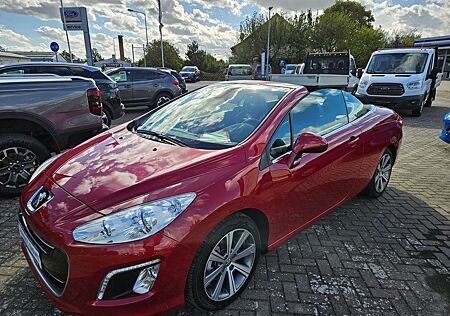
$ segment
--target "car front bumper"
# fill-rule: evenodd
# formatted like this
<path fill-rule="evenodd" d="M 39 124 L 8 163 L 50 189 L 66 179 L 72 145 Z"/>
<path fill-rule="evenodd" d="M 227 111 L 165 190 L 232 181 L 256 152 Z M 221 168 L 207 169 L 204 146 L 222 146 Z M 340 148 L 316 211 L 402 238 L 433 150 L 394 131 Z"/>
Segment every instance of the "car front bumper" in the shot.
<path fill-rule="evenodd" d="M 355 96 L 359 99 L 364 103 L 369 104 L 374 104 L 374 105 L 387 107 L 398 110 L 414 110 L 420 108 L 421 104 L 423 101 L 424 97 L 423 95 L 405 96 L 399 96 L 395 97 L 389 96 L 379 96 L 367 95 L 356 92 Z"/>
<path fill-rule="evenodd" d="M 192 251 L 185 246 L 160 232 L 148 238 L 130 243 L 110 245 L 96 245 L 79 243 L 73 240 L 71 232 L 50 218 L 46 222 L 48 211 L 45 205 L 35 213 L 30 215 L 22 197 L 20 217 L 26 222 L 27 234 L 44 242 L 67 255 L 67 277 L 63 288 L 58 292 L 51 286 L 53 279 L 49 277 L 42 258 L 41 268 L 36 262 L 28 247 L 22 242 L 22 249 L 33 273 L 54 305 L 66 313 L 88 315 L 155 315 L 182 306 L 184 302 L 184 288 L 188 271 L 192 260 Z M 159 270 L 155 283 L 149 292 L 144 294 L 136 294 L 131 291 L 129 295 L 125 295 L 114 299 L 110 297 L 99 299 L 99 290 L 107 275 L 112 271 L 124 269 L 154 261 L 159 261 Z M 55 202 L 66 203 L 65 207 L 78 210 L 78 214 L 85 213 L 84 206 L 71 196 L 64 200 L 65 191 L 59 188 L 47 178 L 44 187 L 52 186 Z M 25 193 L 25 200 L 31 194 Z M 99 217 L 97 213 L 88 216 Z M 37 242 L 36 248 L 41 249 Z M 126 280 L 132 283 L 136 280 Z M 41 253 L 41 259 L 45 254 Z"/>

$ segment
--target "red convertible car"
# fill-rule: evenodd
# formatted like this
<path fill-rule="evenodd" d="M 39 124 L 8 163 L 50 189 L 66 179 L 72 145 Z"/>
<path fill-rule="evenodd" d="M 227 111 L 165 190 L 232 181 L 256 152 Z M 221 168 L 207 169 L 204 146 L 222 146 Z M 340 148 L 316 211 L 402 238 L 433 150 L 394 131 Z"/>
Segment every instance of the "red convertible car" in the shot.
<path fill-rule="evenodd" d="M 310 93 L 303 87 L 271 82 L 233 82 L 214 84 L 189 93 L 158 108 L 127 124 L 108 131 L 45 163 L 37 170 L 21 198 L 19 230 L 24 242 L 22 247 L 31 268 L 52 302 L 60 309 L 71 314 L 114 315 L 156 314 L 177 308 L 187 303 L 203 310 L 218 310 L 233 301 L 246 287 L 261 254 L 276 247 L 309 225 L 362 191 L 373 198 L 381 195 L 387 187 L 402 138 L 402 119 L 391 110 L 363 104 L 350 94 L 337 90 L 320 90 Z"/>

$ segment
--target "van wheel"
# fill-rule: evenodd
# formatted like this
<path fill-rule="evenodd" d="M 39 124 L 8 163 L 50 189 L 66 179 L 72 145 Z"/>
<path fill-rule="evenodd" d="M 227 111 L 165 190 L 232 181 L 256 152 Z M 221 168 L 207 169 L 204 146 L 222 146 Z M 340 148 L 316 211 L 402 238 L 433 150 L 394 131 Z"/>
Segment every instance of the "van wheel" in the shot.
<path fill-rule="evenodd" d="M 425 103 L 425 99 L 421 101 L 421 104 L 419 108 L 412 110 L 412 116 L 416 117 L 420 117 L 422 114 Z"/>
<path fill-rule="evenodd" d="M 38 166 L 50 156 L 48 149 L 40 142 L 31 136 L 19 134 L 5 134 L 0 136 L 0 195 L 5 196 L 16 196 L 20 194 L 23 188 L 27 185 L 32 174 Z"/>
<path fill-rule="evenodd" d="M 155 98 L 154 105 L 150 107 L 158 107 L 166 103 L 172 99 L 172 97 L 169 93 L 163 92 L 161 93 L 159 93 Z"/>
<path fill-rule="evenodd" d="M 219 223 L 211 232 L 202 244 L 195 257 L 189 272 L 185 292 L 187 302 L 200 309 L 211 311 L 221 309 L 236 299 L 246 287 L 256 268 L 261 249 L 260 235 L 256 224 L 247 216 L 241 213 L 237 213 Z"/>

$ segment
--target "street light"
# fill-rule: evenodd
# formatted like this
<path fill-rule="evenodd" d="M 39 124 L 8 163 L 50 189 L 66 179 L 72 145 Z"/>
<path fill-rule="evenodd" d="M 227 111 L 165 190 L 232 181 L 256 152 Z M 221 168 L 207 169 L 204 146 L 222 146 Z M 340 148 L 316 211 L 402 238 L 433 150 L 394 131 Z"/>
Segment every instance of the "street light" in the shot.
<path fill-rule="evenodd" d="M 145 26 L 146 36 L 146 49 L 144 51 L 144 65 L 146 68 L 146 59 L 145 52 L 148 48 L 149 44 L 148 39 L 148 31 L 146 17 L 146 13 L 142 11 L 135 10 L 128 8 L 127 10 L 130 12 L 132 12 L 144 15 Z"/>
<path fill-rule="evenodd" d="M 270 8 L 269 6 L 269 14 L 268 27 L 267 44 L 266 62 L 266 67 L 267 69 L 265 73 L 266 75 L 266 79 L 268 82 L 269 78 L 269 64 L 270 46 L 270 33 L 271 19 L 271 10 L 273 9 L 272 5 Z"/>

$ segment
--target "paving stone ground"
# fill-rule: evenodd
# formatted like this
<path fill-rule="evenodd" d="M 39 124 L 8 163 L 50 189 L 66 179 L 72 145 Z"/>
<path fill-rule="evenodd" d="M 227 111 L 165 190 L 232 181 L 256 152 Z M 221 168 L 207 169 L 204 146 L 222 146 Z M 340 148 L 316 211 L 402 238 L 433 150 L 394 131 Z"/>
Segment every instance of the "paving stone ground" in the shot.
<path fill-rule="evenodd" d="M 271 252 L 262 257 L 254 277 L 239 299 L 217 315 L 282 315 L 286 314 L 325 315 L 450 315 L 450 146 L 438 139 L 444 113 L 450 111 L 450 93 L 441 90 L 432 108 L 426 108 L 422 117 L 416 118 L 404 114 L 404 139 L 389 187 L 383 197 L 373 200 L 358 196 Z M 16 226 L 17 199 L 2 199 L 0 203 L 0 315 L 62 315 L 45 296 L 28 268 L 19 247 L 20 242 Z M 200 312 L 187 308 L 171 313 L 177 315 L 194 315 Z M 129 115 L 139 115 L 136 111 Z"/>

